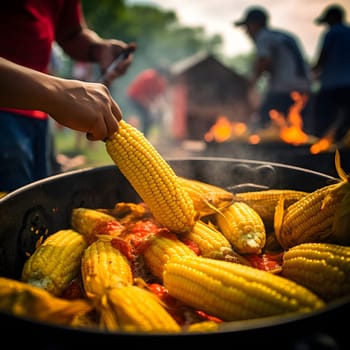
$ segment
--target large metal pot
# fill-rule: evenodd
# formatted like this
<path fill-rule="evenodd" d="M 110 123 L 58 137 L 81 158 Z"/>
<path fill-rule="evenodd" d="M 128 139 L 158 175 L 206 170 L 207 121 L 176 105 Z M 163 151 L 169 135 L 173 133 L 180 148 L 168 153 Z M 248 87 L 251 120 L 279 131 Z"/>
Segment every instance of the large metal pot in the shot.
<path fill-rule="evenodd" d="M 121 341 L 131 347 L 137 345 L 163 348 L 170 345 L 183 345 L 195 341 L 198 347 L 210 341 L 225 341 L 233 347 L 237 344 L 267 346 L 271 348 L 301 349 L 311 349 L 318 348 L 337 349 L 347 344 L 346 335 L 346 322 L 339 321 L 350 313 L 350 296 L 329 305 L 322 310 L 305 315 L 271 317 L 262 319 L 223 323 L 217 332 L 206 334 L 200 333 L 176 335 L 167 334 L 109 333 L 94 329 L 78 330 L 17 317 L 4 313 L 0 313 L 2 341 L 9 340 L 13 346 L 24 342 L 39 349 L 58 349 L 89 346 L 93 343 L 100 347 L 121 345 Z M 75 171 L 54 176 L 31 184 L 13 192 L 0 200 L 0 275 L 18 279 L 27 253 L 33 252 L 37 240 L 40 236 L 52 233 L 59 229 L 70 227 L 71 210 L 76 207 L 106 208 L 111 207 L 118 201 L 138 201 L 139 198 L 126 180 L 114 165 Z M 262 188 L 288 188 L 300 190 L 311 191 L 337 180 L 328 175 L 292 166 L 268 162 L 226 158 L 195 157 L 197 158 L 173 158 L 167 159 L 178 175 L 200 180 L 227 188 L 242 190 L 258 185 Z"/>

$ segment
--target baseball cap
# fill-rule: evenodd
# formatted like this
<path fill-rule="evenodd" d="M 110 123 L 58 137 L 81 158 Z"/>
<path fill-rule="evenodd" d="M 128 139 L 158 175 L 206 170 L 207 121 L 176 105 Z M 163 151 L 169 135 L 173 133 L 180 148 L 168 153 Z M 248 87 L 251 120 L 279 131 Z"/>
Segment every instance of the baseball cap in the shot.
<path fill-rule="evenodd" d="M 338 21 L 340 21 L 342 20 L 344 15 L 344 11 L 342 7 L 338 5 L 331 5 L 326 8 L 320 16 L 315 19 L 315 23 L 318 24 L 328 23 L 330 19 L 334 19 Z"/>
<path fill-rule="evenodd" d="M 240 26 L 248 24 L 246 23 L 250 23 L 254 22 L 257 23 L 266 24 L 268 16 L 266 12 L 263 8 L 253 7 L 255 8 L 250 8 L 247 10 L 243 19 L 234 22 L 235 27 L 236 26 Z"/>

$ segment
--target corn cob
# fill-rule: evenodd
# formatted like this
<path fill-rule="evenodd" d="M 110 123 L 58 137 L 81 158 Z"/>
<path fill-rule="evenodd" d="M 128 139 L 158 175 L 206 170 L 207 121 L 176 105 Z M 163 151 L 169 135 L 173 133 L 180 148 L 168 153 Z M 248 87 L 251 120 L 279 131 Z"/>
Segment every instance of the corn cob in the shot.
<path fill-rule="evenodd" d="M 201 310 L 224 321 L 235 321 L 291 313 L 302 313 L 325 307 L 325 302 L 305 287 L 278 275 L 240 264 L 195 256 L 172 257 L 165 266 L 163 278 L 165 287 L 171 296 L 196 309 Z"/>
<path fill-rule="evenodd" d="M 271 189 L 269 190 L 256 191 L 248 192 L 236 193 L 234 196 L 234 201 L 240 201 L 244 202 L 254 209 L 260 216 L 263 220 L 266 226 L 273 226 L 275 212 L 275 208 L 279 200 L 282 196 L 285 200 L 284 203 L 287 208 L 290 205 L 300 199 L 308 193 L 308 192 L 285 189 Z"/>
<path fill-rule="evenodd" d="M 87 246 L 84 236 L 74 230 L 64 229 L 56 232 L 49 236 L 45 240 L 26 261 L 23 267 L 21 280 L 46 290 L 56 296 L 60 296 L 62 292 L 66 289 L 71 281 L 78 276 L 80 272 L 81 260 L 82 255 Z"/>
<path fill-rule="evenodd" d="M 330 301 L 343 296 L 350 294 L 350 247 L 326 243 L 304 243 L 293 247 L 284 253 L 282 268 L 282 274 L 289 279 L 307 287 L 326 301 Z"/>
<path fill-rule="evenodd" d="M 203 321 L 191 324 L 186 327 L 185 331 L 193 333 L 201 332 L 205 332 L 205 333 L 209 332 L 213 332 L 218 331 L 218 323 L 210 320 L 206 321 Z"/>
<path fill-rule="evenodd" d="M 308 194 L 287 208 L 285 212 L 281 209 L 282 204 L 278 205 L 276 209 L 275 222 L 275 234 L 277 239 L 283 248 L 287 249 L 302 243 L 313 242 L 341 242 L 346 241 L 350 242 L 350 238 L 348 233 L 350 229 L 350 219 L 342 220 L 349 212 L 349 208 L 346 207 L 350 190 L 349 178 L 342 169 L 340 163 L 340 156 L 338 151 L 336 151 L 335 158 L 335 165 L 340 179 L 338 183 L 328 185 L 320 188 Z"/>
<path fill-rule="evenodd" d="M 219 213 L 215 215 L 217 225 L 219 229 L 228 240 L 237 252 L 243 254 L 260 254 L 266 242 L 266 233 L 264 224 L 261 218 L 257 212 L 247 204 L 243 202 L 236 202 L 224 209 Z"/>
<path fill-rule="evenodd" d="M 189 248 L 186 244 L 179 240 L 175 235 L 167 234 L 158 234 L 151 237 L 148 241 L 143 252 L 143 255 L 145 262 L 151 273 L 161 281 L 163 278 L 163 274 L 164 266 L 171 257 L 176 256 L 196 255 L 193 250 Z"/>
<path fill-rule="evenodd" d="M 116 218 L 111 215 L 99 211 L 95 209 L 85 208 L 73 208 L 71 216 L 71 227 L 78 232 L 85 236 L 88 241 L 91 242 L 98 238 L 95 236 L 102 233 L 114 236 L 119 236 L 122 232 L 124 227 L 120 224 Z M 109 224 L 109 229 L 107 233 L 107 227 Z"/>
<path fill-rule="evenodd" d="M 101 306 L 101 327 L 111 331 L 140 332 L 167 332 L 176 333 L 180 331 L 180 327 L 173 318 L 163 306 L 157 296 L 147 290 L 133 285 L 110 289 L 103 298 Z"/>
<path fill-rule="evenodd" d="M 278 241 L 283 248 L 286 249 L 302 243 L 311 242 L 323 242 L 330 241 L 336 237 L 335 233 L 333 229 L 334 220 L 336 212 L 340 208 L 342 200 L 350 188 L 348 182 L 341 182 L 335 184 L 327 185 L 308 194 L 293 204 L 288 207 L 282 215 L 281 224 L 275 225 L 275 234 Z M 280 221 L 276 217 L 276 222 Z"/>
<path fill-rule="evenodd" d="M 109 155 L 148 207 L 158 222 L 170 230 L 176 233 L 182 234 L 191 230 L 195 222 L 197 215 L 191 198 L 186 190 L 181 184 L 172 168 L 170 166 L 144 136 L 141 132 L 123 120 L 119 122 L 119 131 L 113 134 L 106 142 L 106 148 Z"/>
<path fill-rule="evenodd" d="M 34 318 L 38 320 L 52 323 L 69 325 L 75 318 L 92 311 L 92 305 L 86 300 L 79 299 L 71 300 L 67 300 L 56 297 L 43 289 L 26 283 L 21 281 L 14 280 L 0 276 L 0 311 L 7 312 L 13 314 L 19 317 L 25 317 Z"/>
<path fill-rule="evenodd" d="M 200 250 L 200 254 L 205 257 L 217 258 L 218 259 L 223 259 L 235 256 L 235 254 L 230 243 L 224 235 L 212 225 L 208 224 L 201 220 L 198 220 L 194 226 L 191 232 L 180 238 L 192 241 L 197 244 Z"/>
<path fill-rule="evenodd" d="M 232 203 L 234 197 L 232 193 L 220 187 L 216 186 L 200 181 L 186 178 L 182 177 L 178 177 L 180 182 L 190 195 L 194 204 L 195 208 L 199 215 L 201 217 L 213 214 L 218 210 L 226 207 Z"/>
<path fill-rule="evenodd" d="M 115 288 L 133 283 L 133 277 L 131 268 L 127 259 L 120 251 L 112 246 L 110 240 L 99 239 L 91 244 L 85 251 L 82 257 L 81 267 L 82 279 L 85 292 L 89 298 L 99 298 L 110 289 Z"/>

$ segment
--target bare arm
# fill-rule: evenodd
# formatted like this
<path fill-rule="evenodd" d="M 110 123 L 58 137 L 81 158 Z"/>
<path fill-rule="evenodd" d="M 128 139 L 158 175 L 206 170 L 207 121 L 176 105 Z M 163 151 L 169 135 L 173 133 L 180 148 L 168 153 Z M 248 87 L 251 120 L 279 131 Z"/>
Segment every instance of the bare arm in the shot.
<path fill-rule="evenodd" d="M 270 68 L 271 63 L 271 59 L 268 57 L 259 57 L 256 62 L 255 65 L 253 75 L 251 79 L 251 85 L 254 86 L 265 71 L 268 71 Z"/>
<path fill-rule="evenodd" d="M 0 107 L 41 110 L 46 112 L 58 122 L 63 125 L 75 130 L 85 132 L 89 140 L 103 140 L 118 130 L 118 122 L 122 117 L 122 113 L 118 105 L 111 96 L 105 85 L 94 83 L 90 83 L 74 80 L 64 79 L 49 75 L 18 65 L 0 57 Z"/>
<path fill-rule="evenodd" d="M 112 63 L 114 59 L 120 55 L 125 50 L 129 48 L 131 52 L 136 50 L 136 44 L 132 43 L 128 44 L 120 40 L 112 39 L 102 39 L 95 31 L 89 29 L 83 17 L 80 27 L 69 31 L 62 29 L 56 40 L 59 44 L 69 56 L 76 60 L 93 62 L 99 64 L 102 72 Z M 108 83 L 112 82 L 117 77 L 125 74 L 133 59 L 133 55 L 131 53 L 116 69 L 111 75 Z"/>

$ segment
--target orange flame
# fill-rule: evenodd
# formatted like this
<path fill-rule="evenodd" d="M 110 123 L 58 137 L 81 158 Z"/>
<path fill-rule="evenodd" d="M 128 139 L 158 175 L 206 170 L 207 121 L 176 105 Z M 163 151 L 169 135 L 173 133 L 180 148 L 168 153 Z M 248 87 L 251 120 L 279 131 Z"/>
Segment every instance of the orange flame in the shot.
<path fill-rule="evenodd" d="M 217 142 L 224 142 L 230 140 L 234 136 L 241 136 L 246 132 L 247 128 L 246 124 L 241 122 L 232 122 L 225 116 L 219 116 L 214 125 L 210 129 L 204 136 L 205 141 L 210 142 L 215 140 Z"/>

